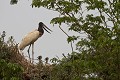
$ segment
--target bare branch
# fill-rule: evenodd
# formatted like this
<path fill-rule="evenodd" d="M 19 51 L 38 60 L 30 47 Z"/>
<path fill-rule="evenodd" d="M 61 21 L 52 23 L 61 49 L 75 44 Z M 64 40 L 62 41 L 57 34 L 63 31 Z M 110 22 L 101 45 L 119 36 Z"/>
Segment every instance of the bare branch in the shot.
<path fill-rule="evenodd" d="M 59 27 L 64 34 L 67 35 L 68 38 L 69 36 L 59 25 Z M 71 47 L 73 53 L 73 45 L 71 41 Z"/>

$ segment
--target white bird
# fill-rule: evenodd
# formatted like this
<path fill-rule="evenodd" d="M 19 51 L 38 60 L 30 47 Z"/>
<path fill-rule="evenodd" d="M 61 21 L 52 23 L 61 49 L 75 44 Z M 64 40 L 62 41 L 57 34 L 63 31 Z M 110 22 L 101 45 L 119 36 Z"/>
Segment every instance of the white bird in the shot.
<path fill-rule="evenodd" d="M 35 30 L 27 34 L 22 40 L 19 46 L 19 48 L 20 50 L 24 50 L 25 47 L 29 45 L 29 48 L 28 48 L 28 55 L 31 63 L 31 58 L 30 58 L 29 50 L 32 44 L 32 64 L 34 60 L 34 42 L 40 37 L 44 34 L 44 30 L 46 30 L 48 33 L 51 33 L 49 31 L 52 31 L 44 24 L 42 22 L 39 23 L 39 26 L 38 29 Z M 49 29 L 47 30 L 47 29 Z M 48 30 L 50 30 L 48 31 Z"/>

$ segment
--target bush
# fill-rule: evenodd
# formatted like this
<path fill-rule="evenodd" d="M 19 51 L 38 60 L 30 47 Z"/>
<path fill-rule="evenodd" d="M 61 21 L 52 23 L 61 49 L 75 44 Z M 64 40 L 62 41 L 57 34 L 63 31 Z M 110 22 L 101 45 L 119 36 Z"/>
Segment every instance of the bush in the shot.
<path fill-rule="evenodd" d="M 5 80 L 22 80 L 22 75 L 23 69 L 19 64 L 15 63 L 13 63 L 12 58 L 12 54 L 15 54 L 14 51 L 12 51 L 13 48 L 11 47 L 15 46 L 13 40 L 13 39 L 14 38 L 10 37 L 6 44 L 5 40 L 4 42 L 5 32 L 4 30 L 2 34 L 0 37 L 0 79 Z"/>

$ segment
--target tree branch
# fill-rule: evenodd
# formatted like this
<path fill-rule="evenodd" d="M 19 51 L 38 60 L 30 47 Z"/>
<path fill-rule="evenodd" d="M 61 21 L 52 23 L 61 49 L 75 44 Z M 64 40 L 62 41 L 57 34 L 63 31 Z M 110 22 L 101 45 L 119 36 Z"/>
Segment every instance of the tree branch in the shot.
<path fill-rule="evenodd" d="M 68 38 L 69 36 L 59 25 L 59 27 L 64 34 L 67 35 Z M 73 53 L 73 45 L 71 41 L 71 47 Z"/>

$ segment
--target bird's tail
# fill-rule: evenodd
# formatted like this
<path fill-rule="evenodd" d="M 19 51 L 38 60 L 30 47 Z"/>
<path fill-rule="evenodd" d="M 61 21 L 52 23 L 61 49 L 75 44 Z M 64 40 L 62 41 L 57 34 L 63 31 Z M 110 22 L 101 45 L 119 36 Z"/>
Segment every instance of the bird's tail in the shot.
<path fill-rule="evenodd" d="M 24 51 L 20 49 L 20 46 L 18 42 L 18 47 L 17 47 L 19 51 L 19 53 L 23 55 L 23 52 L 21 51 Z"/>
<path fill-rule="evenodd" d="M 19 43 L 18 48 L 20 50 L 24 50 L 24 46 L 23 48 Z"/>

